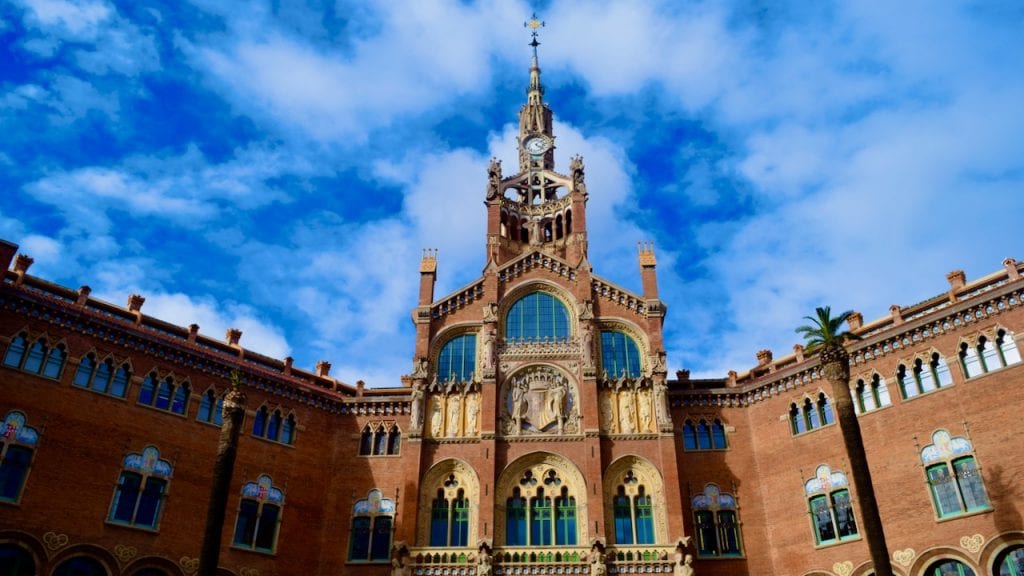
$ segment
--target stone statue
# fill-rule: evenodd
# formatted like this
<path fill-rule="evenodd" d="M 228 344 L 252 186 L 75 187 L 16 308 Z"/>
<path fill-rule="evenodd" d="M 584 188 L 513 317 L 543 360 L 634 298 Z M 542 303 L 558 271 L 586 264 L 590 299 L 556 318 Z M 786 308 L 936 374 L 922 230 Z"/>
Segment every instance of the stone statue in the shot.
<path fill-rule="evenodd" d="M 497 312 L 497 305 L 492 303 L 486 304 L 482 307 L 483 313 L 483 322 L 487 323 L 496 322 L 498 321 Z"/>
<path fill-rule="evenodd" d="M 549 414 L 555 418 L 559 429 L 560 434 L 562 430 L 565 417 L 565 403 L 567 382 L 563 379 L 561 380 L 556 380 L 547 391 L 547 399 Z"/>
<path fill-rule="evenodd" d="M 638 393 L 637 395 L 640 412 L 641 432 L 647 432 L 651 431 L 652 415 L 650 394 L 645 393 Z"/>
<path fill-rule="evenodd" d="M 479 399 L 478 394 L 473 394 L 467 395 L 465 408 L 466 412 L 466 435 L 477 435 L 477 430 L 479 407 Z"/>
<path fill-rule="evenodd" d="M 477 565 L 476 576 L 491 576 L 492 574 L 493 560 L 489 549 L 486 545 L 482 545 L 479 549 L 477 560 Z"/>
<path fill-rule="evenodd" d="M 607 431 L 613 431 L 613 422 L 614 412 L 612 402 L 612 397 L 610 392 L 605 392 L 599 394 L 600 408 L 600 420 L 599 425 L 602 430 Z"/>
<path fill-rule="evenodd" d="M 636 429 L 636 420 L 634 412 L 634 402 L 632 390 L 627 389 L 622 391 L 619 400 L 619 417 L 621 433 L 634 433 Z"/>
<path fill-rule="evenodd" d="M 401 548 L 393 547 L 392 554 L 391 569 L 390 576 L 412 576 L 412 567 L 410 562 L 408 561 L 409 557 L 408 551 L 403 545 Z"/>
<path fill-rule="evenodd" d="M 448 419 L 447 435 L 451 437 L 458 436 L 461 402 L 459 395 L 453 395 L 448 397 L 447 415 Z"/>
<path fill-rule="evenodd" d="M 590 320 L 594 319 L 593 304 L 592 300 L 584 300 L 578 307 L 578 315 L 580 320 Z"/>
<path fill-rule="evenodd" d="M 419 431 L 422 426 L 424 394 L 422 385 L 418 383 L 413 385 L 411 396 L 411 406 L 410 425 L 413 431 Z"/>
<path fill-rule="evenodd" d="M 695 576 L 695 572 L 691 565 L 692 565 L 693 557 L 689 554 L 682 555 L 677 553 L 676 556 L 676 561 L 673 566 L 673 576 Z"/>
<path fill-rule="evenodd" d="M 481 360 L 483 372 L 487 374 L 494 370 L 494 364 L 496 335 L 494 327 L 483 327 L 483 343 L 482 360 Z"/>
<path fill-rule="evenodd" d="M 586 189 L 584 180 L 585 174 L 583 159 L 579 154 L 570 159 L 570 173 L 572 178 L 574 191 L 585 193 Z"/>
<path fill-rule="evenodd" d="M 582 328 L 581 342 L 582 354 L 582 363 L 585 368 L 589 368 L 593 367 L 593 354 L 592 350 L 593 332 L 592 326 L 588 323 L 585 323 Z"/>
<path fill-rule="evenodd" d="M 654 398 L 657 419 L 659 424 L 669 424 L 671 420 L 667 395 L 668 386 L 664 378 L 658 377 L 653 378 Z"/>
<path fill-rule="evenodd" d="M 500 189 L 500 185 L 502 178 L 502 172 L 501 161 L 496 158 L 491 158 L 488 168 L 488 181 L 486 193 L 486 199 L 491 200 L 498 196 Z"/>
<path fill-rule="evenodd" d="M 521 379 L 514 383 L 512 391 L 512 409 L 511 416 L 514 428 L 514 433 L 517 434 L 521 431 L 521 423 L 526 406 L 527 398 L 527 389 L 525 381 Z"/>
<path fill-rule="evenodd" d="M 591 552 L 590 557 L 590 576 L 607 576 L 607 558 L 606 554 L 595 547 Z"/>
<path fill-rule="evenodd" d="M 431 434 L 435 437 L 440 437 L 442 430 L 442 422 L 443 418 L 440 398 L 435 396 L 432 400 L 431 425 Z"/>

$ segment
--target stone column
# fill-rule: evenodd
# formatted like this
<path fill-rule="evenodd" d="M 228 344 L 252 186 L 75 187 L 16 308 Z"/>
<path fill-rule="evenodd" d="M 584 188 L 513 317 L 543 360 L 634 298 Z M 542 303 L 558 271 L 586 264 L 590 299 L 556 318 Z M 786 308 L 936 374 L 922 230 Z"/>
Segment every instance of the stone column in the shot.
<path fill-rule="evenodd" d="M 210 496 L 199 562 L 198 576 L 216 576 L 227 504 L 237 451 L 239 435 L 245 409 L 246 396 L 239 389 L 240 380 L 237 372 L 232 374 L 232 387 L 225 395 L 223 405 L 223 420 L 216 459 L 214 463 Z"/>

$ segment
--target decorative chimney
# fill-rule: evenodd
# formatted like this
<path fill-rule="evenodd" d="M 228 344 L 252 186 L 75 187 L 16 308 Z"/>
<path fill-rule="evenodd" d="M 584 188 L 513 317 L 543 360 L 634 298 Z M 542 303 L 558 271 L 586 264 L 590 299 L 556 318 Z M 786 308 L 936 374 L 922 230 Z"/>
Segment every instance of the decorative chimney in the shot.
<path fill-rule="evenodd" d="M 763 349 L 756 352 L 756 356 L 758 363 L 759 367 L 767 365 L 771 363 L 773 358 L 771 350 L 767 349 Z"/>
<path fill-rule="evenodd" d="M 226 338 L 229 345 L 233 347 L 239 347 L 239 342 L 242 335 L 242 330 L 235 328 L 229 328 L 226 333 Z"/>
<path fill-rule="evenodd" d="M 289 356 L 284 359 L 284 367 L 283 371 L 284 375 L 291 375 L 294 358 Z"/>
<path fill-rule="evenodd" d="M 331 363 L 327 361 L 322 360 L 316 363 L 316 372 L 317 376 L 326 378 L 328 377 L 331 369 Z"/>
<path fill-rule="evenodd" d="M 805 358 L 804 355 L 804 346 L 798 343 L 793 346 L 793 351 L 795 355 L 797 362 L 803 362 Z"/>
<path fill-rule="evenodd" d="M 903 323 L 903 320 L 900 306 L 895 304 L 890 307 L 890 312 L 894 325 L 898 325 Z"/>
<path fill-rule="evenodd" d="M 855 331 L 859 329 L 863 326 L 863 316 L 861 313 L 854 311 L 848 318 L 848 324 L 851 331 Z"/>
<path fill-rule="evenodd" d="M 23 281 L 28 270 L 34 262 L 34 259 L 24 254 L 19 254 L 15 260 L 14 270 L 17 275 L 16 285 L 20 285 Z"/>
<path fill-rule="evenodd" d="M 76 305 L 80 307 L 84 307 L 87 303 L 89 296 L 91 293 L 91 289 L 88 285 L 84 285 L 79 288 L 78 293 L 76 300 Z"/>
<path fill-rule="evenodd" d="M 189 331 L 187 341 L 194 343 L 196 340 L 200 327 L 198 324 L 194 323 L 189 325 Z"/>
<path fill-rule="evenodd" d="M 141 309 L 145 301 L 145 297 L 137 294 L 131 294 L 128 299 L 128 310 L 137 314 L 141 312 Z"/>
<path fill-rule="evenodd" d="M 8 242 L 4 240 L 0 240 L 0 273 L 9 269 L 18 249 L 18 245 Z"/>
<path fill-rule="evenodd" d="M 954 270 L 949 272 L 946 277 L 953 292 L 960 290 L 966 285 L 966 277 L 964 271 L 960 270 Z"/>
<path fill-rule="evenodd" d="M 1002 263 L 1007 272 L 1009 280 L 1016 280 L 1020 278 L 1020 273 L 1017 266 L 1018 264 L 1016 260 L 1012 258 L 1007 258 Z"/>

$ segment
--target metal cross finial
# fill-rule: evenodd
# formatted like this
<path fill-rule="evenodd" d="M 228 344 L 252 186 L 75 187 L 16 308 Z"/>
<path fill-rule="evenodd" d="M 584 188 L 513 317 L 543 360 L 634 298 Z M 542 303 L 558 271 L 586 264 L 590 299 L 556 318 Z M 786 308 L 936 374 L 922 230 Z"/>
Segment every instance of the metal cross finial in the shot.
<path fill-rule="evenodd" d="M 531 29 L 531 37 L 532 39 L 529 45 L 533 48 L 533 55 L 537 56 L 537 48 L 540 44 L 538 37 L 538 29 L 545 26 L 545 22 L 538 19 L 538 18 L 535 12 L 531 16 L 530 20 L 524 22 L 524 27 L 527 27 Z"/>

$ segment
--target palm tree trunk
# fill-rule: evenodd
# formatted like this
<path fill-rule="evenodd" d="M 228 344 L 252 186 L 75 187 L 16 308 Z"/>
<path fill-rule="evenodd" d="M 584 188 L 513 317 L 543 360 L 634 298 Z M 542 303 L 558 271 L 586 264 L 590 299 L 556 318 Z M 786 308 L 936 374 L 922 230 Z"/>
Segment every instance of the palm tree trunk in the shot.
<path fill-rule="evenodd" d="M 245 396 L 239 389 L 235 380 L 232 388 L 225 396 L 223 404 L 223 421 L 213 473 L 211 491 L 199 561 L 198 576 L 215 576 L 217 571 L 226 509 L 237 451 L 240 428 L 244 414 Z"/>
<path fill-rule="evenodd" d="M 863 522 L 862 533 L 867 543 L 876 576 L 893 576 L 892 568 L 861 432 L 849 388 L 849 356 L 845 349 L 840 346 L 823 348 L 820 359 L 825 378 L 831 383 L 833 405 L 842 435 L 859 503 Z"/>

